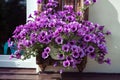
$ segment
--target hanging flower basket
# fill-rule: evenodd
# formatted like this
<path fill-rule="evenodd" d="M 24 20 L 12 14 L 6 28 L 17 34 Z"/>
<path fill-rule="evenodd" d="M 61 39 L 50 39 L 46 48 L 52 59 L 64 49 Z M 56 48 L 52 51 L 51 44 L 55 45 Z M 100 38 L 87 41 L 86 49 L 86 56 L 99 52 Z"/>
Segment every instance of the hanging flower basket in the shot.
<path fill-rule="evenodd" d="M 71 3 L 63 5 L 62 9 L 60 11 L 58 5 L 62 5 L 57 2 L 62 0 L 49 0 L 44 2 L 45 4 L 42 3 L 42 0 L 38 0 L 39 5 L 41 5 L 42 10 L 40 11 L 34 11 L 35 18 L 31 15 L 28 17 L 32 19 L 26 22 L 28 23 L 18 26 L 13 33 L 14 43 L 9 40 L 8 42 L 10 46 L 11 47 L 16 46 L 16 51 L 10 56 L 13 58 L 23 59 L 24 60 L 30 58 L 31 56 L 35 56 L 37 61 L 37 63 L 42 69 L 43 72 L 45 68 L 45 67 L 49 65 L 54 65 L 54 67 L 63 65 L 62 66 L 65 68 L 69 68 L 70 67 L 74 68 L 78 68 L 79 71 L 83 71 L 86 65 L 87 61 L 87 57 L 89 57 L 94 60 L 101 64 L 102 63 L 106 62 L 106 63 L 110 64 L 110 60 L 109 58 L 105 59 L 105 55 L 109 52 L 107 50 L 105 36 L 111 34 L 110 31 L 104 31 L 104 26 L 100 26 L 100 25 L 84 19 L 84 15 L 86 8 L 90 5 L 94 4 L 97 0 L 84 0 L 86 1 L 81 0 L 80 5 L 81 7 L 79 9 Z M 78 0 L 70 0 L 75 2 L 73 3 L 77 5 L 76 1 Z M 84 3 L 84 6 L 81 4 L 82 3 Z M 60 70 L 60 74 L 61 72 L 61 71 L 62 67 Z M 66 1 L 70 1 L 68 0 L 63 0 Z"/>

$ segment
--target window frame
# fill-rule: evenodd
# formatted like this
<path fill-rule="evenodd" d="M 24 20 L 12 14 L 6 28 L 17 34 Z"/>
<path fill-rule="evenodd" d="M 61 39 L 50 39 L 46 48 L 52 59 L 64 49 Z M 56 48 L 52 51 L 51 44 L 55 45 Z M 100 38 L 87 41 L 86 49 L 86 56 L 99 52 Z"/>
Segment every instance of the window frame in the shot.
<path fill-rule="evenodd" d="M 23 61 L 19 59 L 10 59 L 12 60 L 9 59 L 10 55 L 0 55 L 0 67 L 14 68 L 36 68 L 36 58 L 35 57 L 31 57 L 31 58 Z M 29 14 L 30 14 L 35 10 L 37 10 L 37 3 L 36 5 L 37 0 L 26 0 L 26 12 L 27 16 L 26 17 L 26 22 L 28 19 Z M 31 4 L 32 4 L 32 5 L 31 6 Z"/>

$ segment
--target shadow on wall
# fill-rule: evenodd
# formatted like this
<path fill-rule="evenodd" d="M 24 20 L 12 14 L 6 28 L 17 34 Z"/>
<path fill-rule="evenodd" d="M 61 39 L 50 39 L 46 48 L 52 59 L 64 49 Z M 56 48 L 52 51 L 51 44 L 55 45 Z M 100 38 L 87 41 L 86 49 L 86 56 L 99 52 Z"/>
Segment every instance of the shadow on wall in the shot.
<path fill-rule="evenodd" d="M 120 1 L 114 0 L 115 1 L 109 0 L 98 0 L 98 2 L 90 8 L 89 13 L 89 20 L 95 22 L 95 23 L 99 23 L 101 25 L 105 25 L 105 28 L 111 31 L 112 33 L 112 35 L 107 37 L 106 40 L 107 38 L 107 43 L 109 55 L 108 53 L 107 57 L 110 57 L 112 61 L 111 62 L 112 64 L 110 66 L 106 64 L 101 65 L 90 59 L 88 59 L 88 62 L 86 67 L 85 72 L 103 72 L 116 73 L 120 73 L 120 64 L 118 63 L 120 60 L 119 58 L 120 54 L 120 30 L 119 32 L 120 28 L 119 16 L 120 14 L 119 7 L 116 6 L 119 6 Z"/>

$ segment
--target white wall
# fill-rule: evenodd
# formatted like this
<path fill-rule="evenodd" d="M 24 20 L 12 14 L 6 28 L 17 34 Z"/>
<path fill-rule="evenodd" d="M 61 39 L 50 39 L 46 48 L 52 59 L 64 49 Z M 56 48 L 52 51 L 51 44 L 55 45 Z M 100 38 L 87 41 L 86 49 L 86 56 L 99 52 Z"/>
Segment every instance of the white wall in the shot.
<path fill-rule="evenodd" d="M 33 14 L 34 11 L 37 10 L 37 0 L 26 0 L 27 2 L 27 19 L 28 19 L 29 14 Z"/>
<path fill-rule="evenodd" d="M 112 35 L 108 37 L 107 38 L 108 43 L 107 44 L 109 52 L 110 53 L 106 56 L 109 57 L 112 59 L 112 64 L 110 65 L 105 64 L 103 65 L 99 64 L 94 61 L 89 59 L 86 67 L 85 72 L 105 72 L 116 73 L 120 73 L 120 0 L 98 0 L 98 2 L 90 8 L 89 15 L 89 20 L 106 26 L 106 29 L 109 29 L 112 33 Z"/>

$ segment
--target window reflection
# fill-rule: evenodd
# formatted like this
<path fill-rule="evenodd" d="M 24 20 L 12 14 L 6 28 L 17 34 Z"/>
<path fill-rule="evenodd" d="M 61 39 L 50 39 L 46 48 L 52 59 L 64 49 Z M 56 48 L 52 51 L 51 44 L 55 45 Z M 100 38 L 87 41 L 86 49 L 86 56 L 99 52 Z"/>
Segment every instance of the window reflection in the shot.
<path fill-rule="evenodd" d="M 26 21 L 26 0 L 0 0 L 0 54 L 10 54 L 9 47 L 8 49 L 5 53 L 5 50 L 4 52 L 5 46 L 7 50 L 7 44 L 5 44 L 8 39 L 12 36 L 12 33 L 17 25 L 24 24 Z"/>

